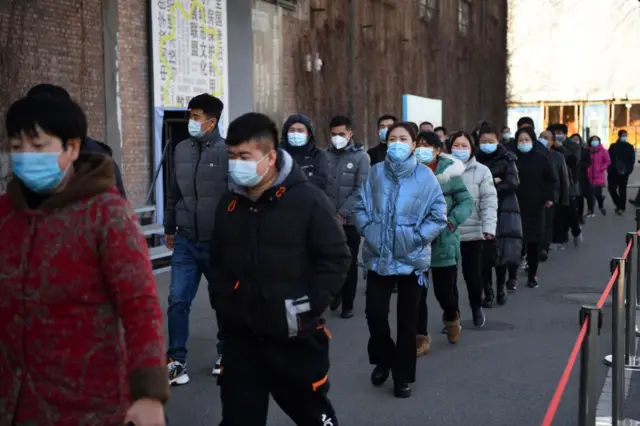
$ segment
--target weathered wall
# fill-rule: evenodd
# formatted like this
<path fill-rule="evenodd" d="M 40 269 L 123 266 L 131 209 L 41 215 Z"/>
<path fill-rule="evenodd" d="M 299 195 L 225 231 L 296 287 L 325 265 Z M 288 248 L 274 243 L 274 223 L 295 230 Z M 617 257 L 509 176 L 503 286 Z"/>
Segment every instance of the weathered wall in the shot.
<path fill-rule="evenodd" d="M 484 0 L 471 2 L 471 21 L 469 34 L 462 36 L 458 28 L 458 0 L 440 1 L 436 18 L 428 22 L 420 17 L 418 0 L 355 0 L 355 67 L 354 114 L 357 137 L 375 143 L 377 117 L 385 113 L 402 114 L 402 94 L 406 93 L 442 99 L 444 124 L 451 129 L 471 129 L 479 119 L 489 119 L 501 125 L 505 117 L 506 49 L 506 0 Z M 301 1 L 307 13 L 288 13 L 284 20 L 284 45 L 285 113 L 304 112 L 313 117 L 322 136 L 326 139 L 328 121 L 334 114 L 347 114 L 349 105 L 349 54 L 348 50 L 349 22 L 348 2 L 340 0 Z M 319 52 L 325 66 L 320 73 L 304 71 L 304 54 Z"/>

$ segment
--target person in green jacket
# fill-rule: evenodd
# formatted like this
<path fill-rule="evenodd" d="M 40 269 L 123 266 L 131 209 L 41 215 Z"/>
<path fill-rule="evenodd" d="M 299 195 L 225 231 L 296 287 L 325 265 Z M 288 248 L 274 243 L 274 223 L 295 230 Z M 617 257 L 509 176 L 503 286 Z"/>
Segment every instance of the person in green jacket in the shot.
<path fill-rule="evenodd" d="M 458 229 L 472 214 L 474 206 L 473 198 L 467 189 L 462 178 L 465 168 L 462 162 L 443 152 L 443 143 L 435 133 L 429 132 L 419 133 L 415 154 L 418 160 L 433 171 L 440 184 L 447 206 L 448 225 L 432 243 L 432 256 L 431 263 L 432 281 L 435 295 L 443 311 L 443 319 L 448 340 L 451 344 L 455 344 L 459 339 L 461 329 L 460 322 L 457 282 L 457 275 L 458 263 L 461 257 L 460 250 L 460 239 Z M 427 287 L 423 287 L 419 307 L 417 346 L 417 355 L 422 356 L 430 350 L 430 344 L 431 340 L 427 330 L 428 319 L 427 304 Z"/>

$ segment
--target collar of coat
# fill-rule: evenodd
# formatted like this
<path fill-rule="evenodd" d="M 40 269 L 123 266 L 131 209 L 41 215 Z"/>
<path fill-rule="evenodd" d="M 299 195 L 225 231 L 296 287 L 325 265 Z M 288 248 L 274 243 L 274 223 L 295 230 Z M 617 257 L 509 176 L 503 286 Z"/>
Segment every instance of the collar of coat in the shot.
<path fill-rule="evenodd" d="M 92 153 L 81 153 L 73 165 L 73 175 L 65 187 L 60 191 L 52 194 L 38 207 L 38 211 L 51 210 L 64 207 L 78 201 L 110 190 L 115 184 L 115 173 L 113 163 L 110 157 L 102 154 Z M 16 211 L 28 210 L 26 199 L 27 189 L 19 179 L 12 177 L 7 187 L 7 192 Z"/>
<path fill-rule="evenodd" d="M 464 163 L 448 154 L 441 153 L 438 157 L 438 165 L 435 173 L 439 183 L 442 184 L 447 182 L 451 180 L 452 178 L 461 176 L 464 172 L 465 168 Z"/>

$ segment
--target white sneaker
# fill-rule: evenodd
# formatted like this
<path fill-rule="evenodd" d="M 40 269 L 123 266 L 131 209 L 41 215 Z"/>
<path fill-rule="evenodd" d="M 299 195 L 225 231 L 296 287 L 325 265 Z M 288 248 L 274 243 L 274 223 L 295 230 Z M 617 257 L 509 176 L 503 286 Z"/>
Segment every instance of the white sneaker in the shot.
<path fill-rule="evenodd" d="M 212 371 L 212 375 L 214 376 L 218 376 L 221 374 L 222 370 L 222 355 L 218 355 L 218 357 L 215 363 Z"/>
<path fill-rule="evenodd" d="M 183 385 L 189 383 L 189 377 L 187 373 L 186 365 L 174 360 L 170 360 L 167 366 L 168 368 L 168 377 L 170 385 Z"/>

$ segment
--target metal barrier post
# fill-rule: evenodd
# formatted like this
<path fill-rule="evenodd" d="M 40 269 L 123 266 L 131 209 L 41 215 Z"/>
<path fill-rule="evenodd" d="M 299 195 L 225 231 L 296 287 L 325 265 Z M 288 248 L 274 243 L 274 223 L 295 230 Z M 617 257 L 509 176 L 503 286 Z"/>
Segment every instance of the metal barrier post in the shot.
<path fill-rule="evenodd" d="M 598 345 L 600 330 L 602 326 L 602 313 L 600 309 L 595 306 L 582 306 L 580 312 L 580 327 L 588 320 L 587 331 L 581 349 L 580 374 L 579 401 L 579 426 L 596 426 L 596 408 L 598 400 L 596 380 L 597 370 Z"/>
<path fill-rule="evenodd" d="M 612 291 L 612 299 L 613 303 L 612 314 L 612 418 L 612 425 L 617 425 L 624 420 L 624 402 L 625 398 L 624 387 L 625 378 L 624 349 L 624 322 L 625 318 L 624 311 L 625 284 L 626 278 L 626 263 L 624 258 L 612 258 L 611 265 L 611 271 L 613 272 L 617 266 L 619 269 L 618 277 Z"/>
<path fill-rule="evenodd" d="M 626 301 L 625 306 L 625 366 L 636 370 L 637 366 L 635 352 L 636 326 L 636 287 L 632 284 L 633 266 L 633 258 L 634 250 L 637 251 L 637 232 L 628 232 L 625 239 L 626 244 L 631 244 L 631 248 L 626 259 L 625 288 L 626 291 L 625 296 Z M 635 266 L 640 268 L 640 265 Z"/>
<path fill-rule="evenodd" d="M 636 266 L 638 269 L 636 273 L 636 309 L 640 309 L 640 249 L 638 249 L 637 244 L 638 240 L 636 238 Z M 640 208 L 636 208 L 635 220 L 636 224 L 636 235 L 640 230 Z M 636 333 L 640 335 L 640 330 L 636 329 Z"/>

